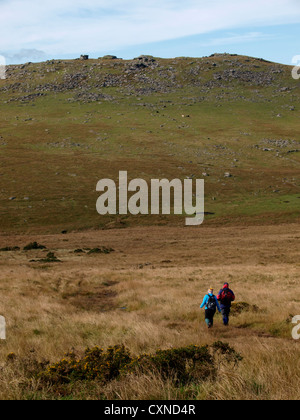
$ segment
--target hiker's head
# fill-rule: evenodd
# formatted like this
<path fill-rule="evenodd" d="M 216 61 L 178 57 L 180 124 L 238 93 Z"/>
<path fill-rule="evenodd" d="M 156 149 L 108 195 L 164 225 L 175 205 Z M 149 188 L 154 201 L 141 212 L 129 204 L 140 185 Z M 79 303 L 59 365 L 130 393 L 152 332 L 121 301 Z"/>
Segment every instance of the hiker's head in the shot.
<path fill-rule="evenodd" d="M 213 289 L 211 286 L 208 290 L 209 295 L 210 294 L 213 294 Z"/>
<path fill-rule="evenodd" d="M 225 282 L 227 283 L 224 283 L 223 289 L 229 288 L 229 283 Z"/>

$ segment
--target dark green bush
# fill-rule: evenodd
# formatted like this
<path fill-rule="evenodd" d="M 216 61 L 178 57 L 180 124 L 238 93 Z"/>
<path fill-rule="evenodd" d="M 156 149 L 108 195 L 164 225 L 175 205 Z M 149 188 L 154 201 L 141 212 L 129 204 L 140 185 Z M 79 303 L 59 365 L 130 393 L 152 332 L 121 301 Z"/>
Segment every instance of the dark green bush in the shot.
<path fill-rule="evenodd" d="M 32 250 L 42 249 L 46 249 L 46 247 L 37 243 L 38 242 L 34 242 L 30 243 L 23 248 L 25 251 Z"/>
<path fill-rule="evenodd" d="M 219 364 L 222 357 L 226 363 L 232 362 L 236 363 L 242 359 L 240 355 L 226 343 L 218 342 L 210 346 L 197 346 L 193 345 L 185 347 L 163 350 L 158 350 L 153 354 L 143 354 L 135 357 L 131 357 L 129 350 L 123 346 L 118 346 L 110 347 L 105 351 L 98 346 L 91 349 L 87 348 L 82 358 L 79 358 L 73 353 L 68 354 L 60 361 L 48 367 L 47 370 L 42 372 L 40 378 L 45 380 L 50 383 L 61 384 L 79 380 L 99 380 L 105 383 L 114 379 L 118 379 L 121 375 L 156 372 L 165 380 L 169 378 L 173 379 L 179 384 L 186 384 L 192 382 L 197 382 L 216 377 Z"/>
<path fill-rule="evenodd" d="M 105 351 L 97 346 L 91 349 L 87 348 L 84 355 L 81 359 L 77 359 L 74 353 L 67 354 L 66 357 L 57 363 L 48 367 L 47 371 L 42 374 L 43 378 L 55 383 L 65 383 L 74 380 L 91 380 L 98 379 L 105 382 L 112 380 L 118 377 L 122 368 L 128 364 L 131 360 L 129 352 L 124 346 L 118 346 L 110 347 Z"/>
<path fill-rule="evenodd" d="M 48 252 L 47 257 L 42 259 L 36 260 L 30 260 L 30 262 L 34 262 L 49 263 L 61 262 L 61 260 L 59 260 L 53 252 Z"/>
<path fill-rule="evenodd" d="M 243 359 L 242 356 L 231 347 L 230 347 L 228 343 L 220 342 L 222 341 L 218 341 L 214 343 L 213 343 L 211 347 L 215 361 L 218 357 L 219 362 L 221 359 L 221 362 L 226 361 L 227 363 L 231 363 L 235 365 L 237 365 Z"/>
<path fill-rule="evenodd" d="M 5 247 L 0 249 L 1 252 L 18 251 L 21 249 L 17 246 L 13 246 L 15 247 Z"/>
<path fill-rule="evenodd" d="M 60 261 L 55 255 L 53 252 L 49 252 L 46 257 L 45 259 L 41 259 L 40 262 L 60 262 Z"/>
<path fill-rule="evenodd" d="M 115 249 L 104 247 L 104 246 L 100 248 L 99 247 L 89 250 L 88 255 L 95 254 L 108 254 L 115 251 L 113 250 Z"/>
<path fill-rule="evenodd" d="M 126 369 L 129 372 L 141 371 L 144 373 L 151 371 L 156 371 L 160 373 L 163 379 L 174 378 L 180 383 L 184 384 L 190 381 L 204 379 L 211 375 L 215 374 L 214 360 L 209 351 L 209 346 L 203 346 L 201 347 L 192 345 L 187 347 L 163 350 L 159 350 L 154 354 L 144 354 L 133 359 Z"/>

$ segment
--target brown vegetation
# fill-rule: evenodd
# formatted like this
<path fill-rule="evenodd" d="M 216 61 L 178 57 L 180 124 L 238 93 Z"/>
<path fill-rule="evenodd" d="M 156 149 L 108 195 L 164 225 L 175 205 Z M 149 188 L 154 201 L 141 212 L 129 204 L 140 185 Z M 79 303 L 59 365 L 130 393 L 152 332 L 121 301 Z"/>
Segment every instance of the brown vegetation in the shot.
<path fill-rule="evenodd" d="M 26 236 L 0 236 L 0 248 L 18 246 L 20 250 L 0 253 L 0 281 L 1 293 L 0 312 L 7 320 L 7 340 L 0 343 L 0 358 L 2 369 L 0 384 L 0 398 L 104 398 L 144 399 L 153 398 L 242 399 L 299 399 L 299 343 L 291 338 L 291 318 L 299 313 L 299 226 L 289 224 L 274 226 L 213 228 L 205 226 L 195 228 L 147 227 L 32 237 Z M 109 384 L 101 391 L 97 383 L 80 382 L 75 386 L 67 385 L 54 394 L 50 388 L 41 387 L 37 379 L 29 379 L 28 372 L 35 363 L 56 362 L 69 351 L 83 352 L 86 347 L 106 347 L 124 344 L 132 354 L 153 353 L 160 349 L 209 344 L 219 340 L 227 342 L 244 357 L 236 369 L 220 368 L 217 381 L 208 380 L 195 386 L 188 385 L 183 389 L 178 388 L 172 378 L 166 379 L 143 372 Z M 237 303 L 232 312 L 230 325 L 226 330 L 222 325 L 221 317 L 217 314 L 214 329 L 208 331 L 204 322 L 204 316 L 199 306 L 208 287 L 212 284 L 217 292 L 225 280 L 229 281 L 237 296 Z M 93 249 L 102 246 L 113 248 L 115 252 L 108 254 L 73 253 L 77 249 Z M 22 251 L 25 245 L 36 240 L 45 245 L 47 250 Z M 29 262 L 42 260 L 50 249 L 62 262 L 58 263 Z"/>

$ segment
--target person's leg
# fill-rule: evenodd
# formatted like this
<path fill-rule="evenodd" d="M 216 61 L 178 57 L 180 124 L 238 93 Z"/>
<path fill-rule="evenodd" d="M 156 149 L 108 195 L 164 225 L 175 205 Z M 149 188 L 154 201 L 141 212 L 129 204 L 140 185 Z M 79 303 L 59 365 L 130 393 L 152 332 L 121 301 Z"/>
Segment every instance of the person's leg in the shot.
<path fill-rule="evenodd" d="M 228 307 L 227 314 L 227 325 L 229 325 L 229 318 L 231 307 Z"/>
<path fill-rule="evenodd" d="M 221 310 L 223 318 L 223 323 L 226 327 L 228 325 L 229 321 L 229 316 L 230 308 L 224 306 Z"/>
<path fill-rule="evenodd" d="M 211 326 L 215 325 L 214 324 L 214 318 L 216 311 L 212 311 L 211 314 Z"/>
<path fill-rule="evenodd" d="M 209 310 L 205 310 L 205 321 L 209 329 L 211 326 L 210 316 L 210 312 Z"/>
<path fill-rule="evenodd" d="M 214 312 L 210 310 L 206 310 L 205 313 L 205 321 L 209 329 L 210 328 L 213 326 L 213 319 L 215 312 Z"/>

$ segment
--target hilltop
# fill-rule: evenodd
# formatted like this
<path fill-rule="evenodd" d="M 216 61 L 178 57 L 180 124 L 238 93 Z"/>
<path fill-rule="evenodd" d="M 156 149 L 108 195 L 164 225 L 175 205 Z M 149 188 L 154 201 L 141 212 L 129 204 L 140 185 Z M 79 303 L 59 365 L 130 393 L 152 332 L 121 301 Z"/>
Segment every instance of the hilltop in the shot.
<path fill-rule="evenodd" d="M 133 226 L 137 224 L 183 224 L 183 218 L 176 216 L 165 217 L 99 216 L 95 207 L 97 198 L 96 183 L 100 178 L 111 178 L 117 181 L 119 170 L 127 170 L 130 178 L 143 178 L 148 181 L 152 178 L 205 178 L 207 225 L 233 224 L 265 224 L 277 222 L 296 222 L 299 217 L 300 140 L 299 135 L 299 82 L 291 78 L 291 67 L 255 58 L 226 54 L 215 54 L 210 57 L 165 59 L 142 55 L 132 60 L 124 60 L 111 56 L 86 60 L 52 60 L 47 62 L 8 66 L 5 80 L 0 80 L 0 157 L 0 230 L 5 233 L 48 232 L 55 233 L 60 231 Z"/>

